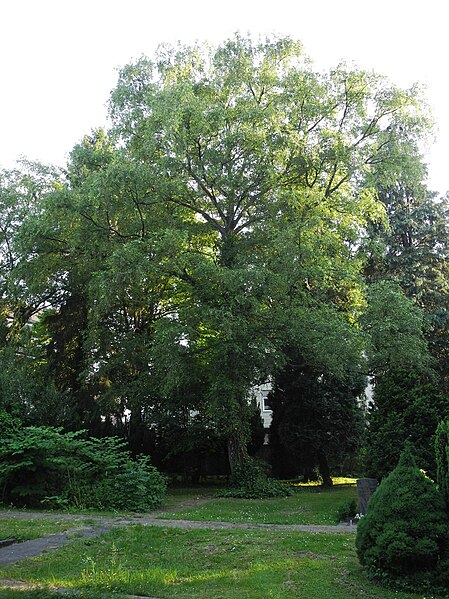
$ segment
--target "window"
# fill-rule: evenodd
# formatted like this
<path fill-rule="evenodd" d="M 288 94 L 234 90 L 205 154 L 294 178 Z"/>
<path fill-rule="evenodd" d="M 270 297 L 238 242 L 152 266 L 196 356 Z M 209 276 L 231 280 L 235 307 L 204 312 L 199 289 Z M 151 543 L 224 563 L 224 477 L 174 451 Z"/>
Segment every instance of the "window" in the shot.
<path fill-rule="evenodd" d="M 272 411 L 272 407 L 268 398 L 269 397 L 264 397 L 263 400 L 263 411 Z"/>

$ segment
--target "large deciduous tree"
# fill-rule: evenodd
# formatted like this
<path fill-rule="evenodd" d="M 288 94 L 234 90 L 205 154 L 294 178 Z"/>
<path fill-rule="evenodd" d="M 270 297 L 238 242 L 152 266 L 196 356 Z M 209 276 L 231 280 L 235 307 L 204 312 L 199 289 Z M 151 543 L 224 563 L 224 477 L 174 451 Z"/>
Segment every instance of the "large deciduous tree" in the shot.
<path fill-rule="evenodd" d="M 144 59 L 123 69 L 110 101 L 115 134 L 131 160 L 148 169 L 148 188 L 156 199 L 198 225 L 204 238 L 199 245 L 197 231 L 173 265 L 181 293 L 176 317 L 164 326 L 173 329 L 173 350 L 195 354 L 204 365 L 208 401 L 227 436 L 231 465 L 243 461 L 247 429 L 244 416 L 250 386 L 278 364 L 292 306 L 306 294 L 323 296 L 348 312 L 354 309 L 357 284 L 354 245 L 367 218 L 380 212 L 366 177 L 374 165 L 388 161 L 391 169 L 399 168 L 403 152 L 414 152 L 424 124 L 415 90 L 399 91 L 374 74 L 340 67 L 323 76 L 315 72 L 304 57 L 301 46 L 289 39 L 273 39 L 257 43 L 238 35 L 214 50 L 197 47 L 161 48 L 154 62 Z M 292 253 L 291 240 L 295 240 L 296 254 Z"/>
<path fill-rule="evenodd" d="M 288 361 L 287 348 L 304 348 L 304 338 L 311 339 L 316 363 L 327 367 L 316 371 L 309 355 L 304 357 L 316 376 L 341 381 L 347 373 L 333 352 L 328 351 L 329 328 L 324 332 L 314 325 L 327 310 L 338 315 L 333 333 L 338 334 L 341 321 L 351 330 L 363 309 L 362 256 L 358 250 L 368 223 L 377 222 L 385 214 L 373 183 L 377 172 L 394 173 L 401 169 L 406 156 L 417 156 L 419 140 L 428 124 L 417 89 L 399 90 L 377 75 L 341 66 L 323 75 L 316 72 L 305 57 L 300 44 L 285 37 L 256 42 L 238 35 L 218 47 L 161 47 L 153 61 L 144 58 L 123 68 L 109 104 L 113 128 L 108 134 L 96 130 L 73 149 L 65 176 L 37 177 L 45 183 L 32 212 L 15 218 L 2 234 L 2 277 L 9 285 L 1 299 L 7 313 L 25 311 L 18 329 L 25 327 L 33 310 L 41 313 L 39 363 L 56 390 L 71 403 L 60 417 L 68 414 L 73 427 L 86 426 L 98 433 L 101 418 L 138 435 L 160 417 L 182 412 L 189 419 L 195 412 L 227 438 L 231 468 L 245 460 L 252 412 L 248 402 L 250 387 L 281 369 Z M 11 226 L 13 233 L 15 253 L 8 248 Z"/>
<path fill-rule="evenodd" d="M 53 386 L 46 380 L 43 356 L 45 352 L 44 345 L 47 340 L 36 323 L 39 314 L 54 301 L 57 295 L 57 290 L 48 285 L 48 269 L 36 269 L 33 260 L 36 254 L 26 223 L 34 222 L 41 217 L 40 203 L 44 197 L 59 187 L 64 176 L 57 169 L 22 160 L 17 169 L 0 172 L 0 361 L 1 365 L 0 380 L 0 406 L 25 421 L 39 418 L 37 405 L 42 397 L 57 400 L 61 399 Z"/>

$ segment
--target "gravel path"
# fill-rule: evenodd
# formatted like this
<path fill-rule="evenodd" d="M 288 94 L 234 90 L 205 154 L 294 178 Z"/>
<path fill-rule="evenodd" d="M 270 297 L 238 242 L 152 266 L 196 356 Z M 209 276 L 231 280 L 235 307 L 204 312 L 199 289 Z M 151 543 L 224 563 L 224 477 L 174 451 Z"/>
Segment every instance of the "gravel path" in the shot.
<path fill-rule="evenodd" d="M 154 514 L 110 517 L 111 516 L 92 516 L 47 512 L 32 512 L 4 510 L 0 512 L 0 518 L 34 519 L 80 521 L 80 527 L 28 541 L 17 543 L 0 548 L 0 565 L 8 565 L 29 558 L 39 556 L 46 552 L 64 546 L 72 540 L 98 537 L 114 528 L 138 524 L 146 526 L 151 526 L 190 529 L 233 529 L 306 532 L 319 533 L 335 533 L 344 534 L 356 532 L 356 526 L 351 524 L 342 524 L 333 526 L 325 525 L 297 525 L 263 524 L 235 522 L 213 522 L 157 518 Z"/>
<path fill-rule="evenodd" d="M 0 565 L 9 565 L 28 558 L 39 556 L 46 552 L 60 547 L 76 539 L 84 538 L 83 539 L 96 537 L 101 535 L 110 530 L 110 527 L 99 526 L 97 527 L 89 527 L 77 528 L 35 539 L 13 544 L 0 548 Z"/>
<path fill-rule="evenodd" d="M 352 533 L 356 532 L 356 526 L 344 524 L 334 526 L 316 525 L 295 525 L 261 524 L 234 522 L 214 522 L 167 519 L 157 517 L 157 512 L 145 515 L 140 514 L 114 517 L 106 516 L 93 516 L 47 512 L 35 512 L 0 510 L 0 518 L 62 520 L 79 522 L 80 526 L 66 531 L 31 540 L 0 547 L 0 566 L 6 566 L 26 559 L 40 556 L 47 552 L 63 546 L 75 540 L 99 537 L 114 528 L 138 524 L 146 526 L 152 526 L 191 529 L 235 529 L 258 530 L 310 532 L 315 533 Z M 7 589 L 25 590 L 40 587 L 23 581 L 11 579 L 0 579 L 0 588 Z M 73 590 L 63 589 L 55 589 L 55 593 L 73 596 Z M 149 597 L 129 595 L 127 599 L 159 599 L 154 597 Z"/>

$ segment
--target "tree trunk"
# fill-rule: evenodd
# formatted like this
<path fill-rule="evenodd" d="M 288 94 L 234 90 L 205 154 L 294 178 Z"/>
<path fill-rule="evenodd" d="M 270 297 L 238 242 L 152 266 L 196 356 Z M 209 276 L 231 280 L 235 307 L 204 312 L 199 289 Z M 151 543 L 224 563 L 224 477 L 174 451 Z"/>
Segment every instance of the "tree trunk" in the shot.
<path fill-rule="evenodd" d="M 231 433 L 228 438 L 227 444 L 228 452 L 228 457 L 231 473 L 233 473 L 236 467 L 242 465 L 248 457 L 246 446 L 239 431 Z"/>
<path fill-rule="evenodd" d="M 323 481 L 323 486 L 328 487 L 333 487 L 333 482 L 330 473 L 328 462 L 325 453 L 321 450 L 319 450 L 318 455 L 318 461 L 319 471 Z"/>

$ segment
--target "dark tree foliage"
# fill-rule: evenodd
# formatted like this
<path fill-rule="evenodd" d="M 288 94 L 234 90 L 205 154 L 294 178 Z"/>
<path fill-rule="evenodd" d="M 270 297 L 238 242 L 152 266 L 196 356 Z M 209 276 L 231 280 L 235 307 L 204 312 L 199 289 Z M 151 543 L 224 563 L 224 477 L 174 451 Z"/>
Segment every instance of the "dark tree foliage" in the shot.
<path fill-rule="evenodd" d="M 229 472 L 229 463 L 227 457 L 226 439 L 213 428 L 206 429 L 200 423 L 194 422 L 184 426 L 172 418 L 170 426 L 158 426 L 155 439 L 155 447 L 152 454 L 155 464 L 165 472 L 169 473 L 175 477 L 180 477 L 182 481 L 197 484 L 204 481 L 209 476 L 222 475 L 227 476 Z"/>
<path fill-rule="evenodd" d="M 400 370 L 389 373 L 377 382 L 374 395 L 375 402 L 368 415 L 369 427 L 367 432 L 365 465 L 366 475 L 381 479 L 391 472 L 397 462 L 397 458 L 407 441 L 411 443 L 420 465 L 433 479 L 436 474 L 436 466 L 434 449 L 435 431 L 439 421 L 449 413 L 449 399 L 441 394 L 437 386 L 431 382 L 424 383 L 415 372 Z"/>
<path fill-rule="evenodd" d="M 449 419 L 440 422 L 437 428 L 435 439 L 435 451 L 437 472 L 436 473 L 436 479 L 445 502 L 447 511 L 449 514 Z"/>
<path fill-rule="evenodd" d="M 370 235 L 367 244 L 369 255 L 366 272 L 368 281 L 389 280 L 396 281 L 407 297 L 411 299 L 424 311 L 424 331 L 430 352 L 435 360 L 435 368 L 444 386 L 445 393 L 449 392 L 449 288 L 447 283 L 449 276 L 449 196 L 438 198 L 426 188 L 422 182 L 423 172 L 408 172 L 405 167 L 401 180 L 389 186 L 379 185 L 378 196 L 385 208 L 389 223 L 372 223 L 369 229 Z"/>
<path fill-rule="evenodd" d="M 58 313 L 54 312 L 46 315 L 43 322 L 50 340 L 46 347 L 48 375 L 52 377 L 57 390 L 71 396 L 71 403 L 65 410 L 58 410 L 50 416 L 52 418 L 46 424 L 63 425 L 68 429 L 75 430 L 86 428 L 93 432 L 98 432 L 99 414 L 95 414 L 94 401 L 91 390 L 84 384 L 82 375 L 87 363 L 84 347 L 84 337 L 86 333 L 88 308 L 86 298 L 79 294 L 74 294 L 67 297 L 60 307 Z"/>
<path fill-rule="evenodd" d="M 365 315 L 365 329 L 369 333 L 368 358 L 374 384 L 374 402 L 368 413 L 368 427 L 366 437 L 366 471 L 371 476 L 381 479 L 393 469 L 406 441 L 412 444 L 421 464 L 431 475 L 435 475 L 435 458 L 433 450 L 433 439 L 438 422 L 449 414 L 449 399 L 441 393 L 424 337 L 422 312 L 401 290 L 398 285 L 388 281 L 382 281 L 370 287 L 368 310 Z"/>
<path fill-rule="evenodd" d="M 364 389 L 365 381 L 363 376 L 350 376 L 343 381 L 307 362 L 301 354 L 290 349 L 287 353 L 289 360 L 287 366 L 276 376 L 273 391 L 270 395 L 270 403 L 273 409 L 273 419 L 270 431 L 270 443 L 273 449 L 273 465 L 276 473 L 282 477 L 302 475 L 307 481 L 317 467 L 324 485 L 332 485 L 331 467 L 335 467 L 349 456 L 354 456 L 359 446 L 361 430 L 363 425 L 362 414 L 358 399 Z"/>

